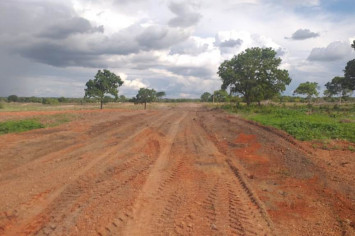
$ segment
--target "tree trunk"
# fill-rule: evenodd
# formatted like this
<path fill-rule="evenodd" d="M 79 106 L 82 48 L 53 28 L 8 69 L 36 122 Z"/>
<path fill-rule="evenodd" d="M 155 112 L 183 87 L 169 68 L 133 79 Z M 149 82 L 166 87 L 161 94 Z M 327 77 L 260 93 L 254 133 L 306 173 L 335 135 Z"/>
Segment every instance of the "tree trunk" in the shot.
<path fill-rule="evenodd" d="M 100 100 L 100 109 L 103 109 L 103 100 Z"/>
<path fill-rule="evenodd" d="M 260 107 L 261 106 L 261 102 L 259 100 L 258 102 L 258 106 Z"/>
<path fill-rule="evenodd" d="M 251 105 L 250 104 L 250 98 L 248 97 L 244 98 L 246 99 L 247 106 Z"/>
<path fill-rule="evenodd" d="M 144 109 L 146 109 L 146 101 L 144 104 Z"/>

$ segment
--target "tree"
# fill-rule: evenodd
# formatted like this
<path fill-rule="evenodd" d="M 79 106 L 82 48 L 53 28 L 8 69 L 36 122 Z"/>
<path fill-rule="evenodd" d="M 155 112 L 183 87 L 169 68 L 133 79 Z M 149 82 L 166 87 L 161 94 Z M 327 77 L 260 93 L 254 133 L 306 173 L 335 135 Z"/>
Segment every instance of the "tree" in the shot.
<path fill-rule="evenodd" d="M 355 51 L 355 40 L 353 40 L 353 44 L 351 46 Z"/>
<path fill-rule="evenodd" d="M 112 94 L 110 95 L 114 96 L 116 100 L 118 97 L 118 86 L 122 86 L 123 82 L 120 77 L 116 75 L 108 70 L 104 69 L 103 71 L 99 70 L 98 71 L 96 75 L 94 80 L 89 80 L 86 84 L 85 94 L 85 98 L 98 98 L 100 101 L 100 109 L 102 109 L 105 95 L 108 94 Z"/>
<path fill-rule="evenodd" d="M 119 102 L 126 102 L 128 100 L 124 95 L 120 95 L 119 98 Z"/>
<path fill-rule="evenodd" d="M 208 92 L 206 92 L 201 95 L 201 100 L 202 102 L 206 102 L 210 101 L 212 95 Z"/>
<path fill-rule="evenodd" d="M 224 90 L 216 90 L 218 91 L 214 91 L 213 97 L 214 95 L 214 101 L 217 102 L 226 102 L 226 101 L 228 97 L 228 93 Z"/>
<path fill-rule="evenodd" d="M 17 95 L 10 95 L 9 97 L 8 95 L 7 101 L 10 102 L 17 102 L 19 99 Z"/>
<path fill-rule="evenodd" d="M 346 66 L 344 72 L 345 80 L 344 82 L 346 86 L 349 90 L 355 90 L 355 59 L 349 61 Z"/>
<path fill-rule="evenodd" d="M 306 83 L 301 83 L 296 89 L 293 93 L 294 94 L 306 95 L 309 102 L 310 103 L 312 96 L 318 96 L 318 90 L 317 92 L 318 83 L 316 82 L 304 82 Z"/>
<path fill-rule="evenodd" d="M 331 97 L 335 95 L 338 95 L 340 98 L 340 102 L 341 104 L 341 99 L 346 97 L 352 91 L 348 88 L 345 77 L 342 77 L 336 76 L 329 82 L 325 84 L 327 90 L 325 90 L 324 94 L 327 96 Z"/>
<path fill-rule="evenodd" d="M 218 74 L 221 78 L 223 83 L 221 87 L 224 91 L 229 85 L 231 88 L 231 92 L 243 95 L 248 106 L 252 102 L 256 101 L 260 103 L 261 100 L 273 98 L 272 97 L 276 94 L 280 93 L 286 89 L 286 85 L 289 85 L 291 81 L 287 70 L 278 69 L 281 63 L 281 59 L 276 57 L 276 52 L 270 48 L 248 48 L 243 52 L 235 56 L 230 60 L 223 61 L 218 70 Z"/>
<path fill-rule="evenodd" d="M 144 109 L 146 109 L 146 104 L 150 102 L 154 102 L 155 101 L 157 96 L 156 97 L 157 92 L 153 89 L 144 88 L 140 88 L 140 89 L 134 100 L 134 103 L 139 103 L 144 104 Z"/>
<path fill-rule="evenodd" d="M 157 92 L 156 95 L 157 99 L 159 99 L 159 100 L 165 96 L 166 96 L 166 93 L 163 91 L 159 91 L 161 92 Z"/>

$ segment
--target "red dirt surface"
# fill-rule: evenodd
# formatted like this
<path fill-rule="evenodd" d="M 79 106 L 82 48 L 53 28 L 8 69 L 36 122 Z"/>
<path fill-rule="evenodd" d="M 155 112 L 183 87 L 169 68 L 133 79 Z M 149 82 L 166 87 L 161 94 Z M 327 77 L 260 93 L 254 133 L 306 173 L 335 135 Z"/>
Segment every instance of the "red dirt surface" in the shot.
<path fill-rule="evenodd" d="M 185 105 L 179 107 L 145 111 L 108 110 L 91 112 L 78 111 L 80 118 L 57 127 L 0 136 L 0 235 L 355 235 L 355 217 L 354 210 L 355 190 L 354 171 L 355 167 L 354 152 L 343 150 L 316 150 L 308 143 L 300 143 L 284 133 L 242 119 L 219 110 L 209 109 L 195 105 Z M 34 116 L 52 114 L 44 112 Z"/>

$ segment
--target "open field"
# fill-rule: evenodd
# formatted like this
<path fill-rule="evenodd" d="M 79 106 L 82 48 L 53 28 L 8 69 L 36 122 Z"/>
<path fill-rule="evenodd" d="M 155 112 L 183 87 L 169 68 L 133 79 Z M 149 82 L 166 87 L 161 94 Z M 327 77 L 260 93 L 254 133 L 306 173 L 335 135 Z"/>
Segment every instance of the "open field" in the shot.
<path fill-rule="evenodd" d="M 0 235 L 355 235 L 355 154 L 349 150 L 327 150 L 315 148 L 310 142 L 298 141 L 283 132 L 247 121 L 233 114 L 229 114 L 219 109 L 204 107 L 198 104 L 158 105 L 149 110 L 140 110 L 129 107 L 121 107 L 102 110 L 94 109 L 71 109 L 0 112 L 0 121 L 30 118 L 47 119 L 53 115 L 68 114 L 71 120 L 56 126 L 19 133 L 0 135 Z"/>

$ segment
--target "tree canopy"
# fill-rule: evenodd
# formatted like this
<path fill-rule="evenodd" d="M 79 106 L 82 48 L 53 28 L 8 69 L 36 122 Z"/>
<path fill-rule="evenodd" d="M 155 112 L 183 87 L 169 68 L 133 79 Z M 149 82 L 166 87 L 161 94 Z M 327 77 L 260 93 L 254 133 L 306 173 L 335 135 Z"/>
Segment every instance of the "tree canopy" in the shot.
<path fill-rule="evenodd" d="M 306 95 L 309 103 L 312 97 L 313 96 L 318 96 L 318 90 L 317 92 L 318 84 L 317 82 L 308 82 L 307 80 L 307 82 L 299 84 L 299 85 L 293 93 L 295 94 Z"/>
<path fill-rule="evenodd" d="M 120 77 L 116 75 L 108 70 L 104 69 L 103 71 L 99 70 L 98 71 L 96 75 L 94 80 L 89 80 L 86 84 L 85 94 L 85 98 L 98 98 L 100 101 L 100 106 L 101 110 L 104 100 L 106 94 L 110 94 L 115 97 L 116 100 L 118 97 L 118 87 L 122 86 L 123 82 Z"/>
<path fill-rule="evenodd" d="M 134 103 L 140 103 L 144 104 L 144 109 L 146 109 L 146 104 L 155 101 L 157 97 L 157 92 L 153 89 L 144 88 L 140 88 L 140 89 L 137 94 L 135 98 L 134 99 Z"/>
<path fill-rule="evenodd" d="M 348 89 L 353 90 L 355 90 L 355 59 L 349 61 L 346 66 L 344 72 L 345 79 L 345 83 Z"/>
<path fill-rule="evenodd" d="M 219 66 L 218 73 L 223 83 L 221 88 L 224 90 L 229 86 L 231 87 L 231 92 L 243 95 L 245 100 L 248 105 L 252 102 L 256 101 L 259 102 L 262 100 L 269 99 L 285 90 L 286 86 L 290 84 L 291 79 L 287 70 L 278 69 L 281 63 L 281 59 L 276 57 L 276 52 L 271 48 L 260 48 L 256 47 L 247 49 L 243 52 L 235 56 L 230 60 L 226 60 Z"/>
<path fill-rule="evenodd" d="M 218 91 L 214 91 L 213 97 L 214 95 L 214 101 L 217 102 L 226 102 L 228 98 L 228 93 L 224 90 L 216 90 Z"/>
<path fill-rule="evenodd" d="M 17 102 L 18 100 L 18 96 L 16 95 L 10 95 L 9 97 L 8 95 L 7 101 L 10 102 Z"/>
<path fill-rule="evenodd" d="M 201 95 L 201 100 L 202 102 L 206 102 L 210 101 L 211 96 L 213 96 L 208 92 L 206 92 Z"/>
<path fill-rule="evenodd" d="M 325 85 L 327 89 L 324 93 L 326 95 L 330 96 L 330 97 L 335 95 L 340 96 L 340 101 L 341 103 L 341 98 L 343 98 L 347 96 L 347 95 L 351 93 L 351 90 L 348 88 L 345 77 L 341 77 L 337 76 L 338 77 L 335 77 L 329 82 L 325 84 Z"/>

